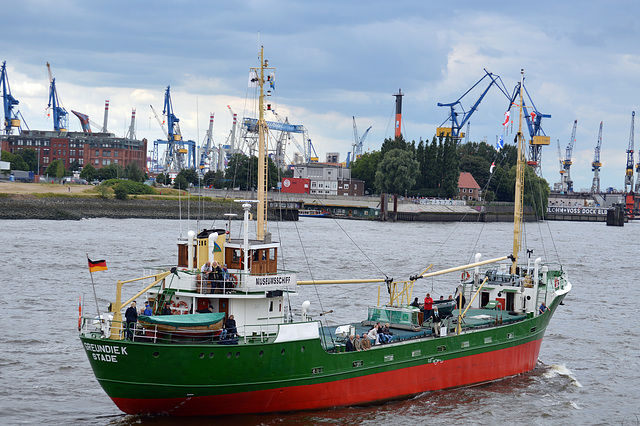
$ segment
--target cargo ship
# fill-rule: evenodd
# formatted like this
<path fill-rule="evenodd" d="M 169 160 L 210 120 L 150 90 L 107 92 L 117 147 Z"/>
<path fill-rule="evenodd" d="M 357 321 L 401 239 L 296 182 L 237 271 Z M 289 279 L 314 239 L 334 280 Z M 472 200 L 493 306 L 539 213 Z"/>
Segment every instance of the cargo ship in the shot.
<path fill-rule="evenodd" d="M 519 262 L 521 233 L 524 145 L 521 128 L 518 140 L 518 162 L 513 253 L 486 260 L 478 253 L 474 262 L 438 271 L 427 269 L 402 281 L 383 277 L 340 280 L 299 280 L 295 271 L 283 270 L 278 266 L 280 243 L 272 240 L 266 228 L 266 188 L 264 177 L 259 178 L 258 200 L 238 200 L 245 210 L 242 237 L 232 238 L 229 229 L 207 229 L 178 240 L 178 257 L 176 265 L 148 271 L 144 277 L 116 282 L 116 298 L 106 315 L 80 317 L 80 340 L 98 382 L 120 410 L 129 414 L 188 416 L 212 416 L 251 413 L 287 412 L 374 403 L 409 397 L 419 393 L 486 382 L 530 371 L 535 367 L 547 325 L 572 286 L 562 265 L 544 262 L 539 258 Z M 308 315 L 308 302 L 303 303 L 300 315 L 292 315 L 286 297 L 295 293 L 298 285 L 377 283 L 389 289 L 390 301 L 369 307 L 358 319 L 331 329 Z M 454 306 L 437 322 L 429 310 L 423 311 L 411 303 L 413 285 L 421 279 L 447 274 L 457 291 Z M 263 89 L 268 64 L 260 51 L 260 66 L 251 70 L 260 89 L 259 107 L 261 132 L 258 165 L 265 165 Z M 141 317 L 139 321 L 127 323 L 122 311 L 144 294 L 153 306 L 154 315 Z M 388 325 L 387 339 L 371 339 L 370 329 L 379 323 Z M 122 300 L 122 287 L 144 282 L 143 288 L 127 300 Z M 249 220 L 252 209 L 258 210 L 256 237 L 249 238 Z M 201 273 L 206 262 L 226 268 L 212 276 Z M 372 346 L 355 344 L 357 335 L 369 340 Z"/>

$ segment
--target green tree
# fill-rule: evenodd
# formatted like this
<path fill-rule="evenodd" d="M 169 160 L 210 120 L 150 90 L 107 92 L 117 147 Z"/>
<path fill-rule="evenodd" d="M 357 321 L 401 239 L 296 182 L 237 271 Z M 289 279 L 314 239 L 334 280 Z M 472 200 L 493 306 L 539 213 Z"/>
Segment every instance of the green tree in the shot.
<path fill-rule="evenodd" d="M 78 160 L 74 160 L 69 166 L 69 171 L 71 171 L 71 172 L 80 170 L 80 164 Z"/>
<path fill-rule="evenodd" d="M 197 186 L 199 182 L 199 178 L 197 173 L 192 169 L 182 169 L 178 174 L 178 176 L 182 176 L 187 182 L 194 185 L 195 186 Z"/>
<path fill-rule="evenodd" d="M 188 188 L 189 187 L 189 183 L 183 174 L 178 174 L 174 180 L 173 188 L 177 189 L 181 189 L 183 190 Z"/>
<path fill-rule="evenodd" d="M 66 171 L 64 167 L 64 165 L 61 160 L 53 160 L 49 165 L 45 171 L 45 175 L 46 174 L 51 177 L 55 177 L 59 179 L 63 178 L 65 175 Z"/>
<path fill-rule="evenodd" d="M 144 182 L 145 178 L 144 173 L 138 166 L 137 162 L 131 161 L 124 169 L 124 174 L 127 179 L 137 182 Z"/>
<path fill-rule="evenodd" d="M 90 182 L 96 179 L 98 173 L 94 166 L 90 164 L 89 164 L 85 166 L 84 166 L 80 174 L 80 177 Z"/>
<path fill-rule="evenodd" d="M 458 184 L 460 172 L 459 167 L 459 159 L 455 142 L 450 138 L 446 138 L 444 145 L 443 158 L 443 170 L 442 187 L 444 191 L 444 196 L 448 198 L 452 198 L 456 196 L 458 192 Z"/>
<path fill-rule="evenodd" d="M 404 194 L 414 186 L 419 168 L 418 162 L 411 151 L 396 148 L 387 152 L 378 166 L 375 177 L 376 188 L 381 192 Z"/>
<path fill-rule="evenodd" d="M 38 164 L 38 153 L 32 148 L 25 148 L 27 149 L 17 151 L 15 155 L 19 155 L 23 159 L 27 166 L 26 170 L 37 172 Z"/>
<path fill-rule="evenodd" d="M 10 162 L 10 166 L 11 170 L 21 170 L 25 171 L 29 170 L 29 166 L 20 155 L 13 154 L 7 151 L 1 151 L 1 160 L 4 161 Z"/>
<path fill-rule="evenodd" d="M 116 185 L 113 190 L 114 190 L 114 194 L 115 198 L 122 200 L 124 200 L 128 199 L 128 194 L 127 189 L 123 186 L 125 185 Z"/>
<path fill-rule="evenodd" d="M 239 187 L 245 189 L 257 188 L 257 180 L 258 157 L 248 157 L 242 154 L 235 154 L 230 159 L 225 174 L 225 178 L 230 182 L 232 187 Z M 280 179 L 280 175 L 277 167 L 271 158 L 267 157 L 267 188 L 275 188 Z"/>
<path fill-rule="evenodd" d="M 123 167 L 119 164 L 112 164 L 98 169 L 98 180 L 104 180 L 122 178 L 125 176 Z"/>
<path fill-rule="evenodd" d="M 202 180 L 202 184 L 206 187 L 212 186 L 212 187 L 217 189 L 224 188 L 227 181 L 225 178 L 225 175 L 223 171 L 215 171 L 211 170 L 204 174 Z"/>
<path fill-rule="evenodd" d="M 365 189 L 365 193 L 371 194 L 375 193 L 375 175 L 379 164 L 382 158 L 382 154 L 381 151 L 375 151 L 363 154 L 362 156 L 351 164 L 351 174 L 352 178 L 364 181 Z"/>

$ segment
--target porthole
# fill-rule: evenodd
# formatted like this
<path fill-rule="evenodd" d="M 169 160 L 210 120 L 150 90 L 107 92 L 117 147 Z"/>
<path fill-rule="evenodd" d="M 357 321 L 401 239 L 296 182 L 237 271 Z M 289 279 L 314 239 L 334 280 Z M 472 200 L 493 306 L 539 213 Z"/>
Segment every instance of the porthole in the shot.
<path fill-rule="evenodd" d="M 155 351 L 157 352 L 155 352 L 152 354 L 154 358 L 158 358 L 159 356 L 159 352 Z"/>
<path fill-rule="evenodd" d="M 227 357 L 229 360 L 232 356 L 232 353 L 230 352 L 228 352 Z"/>
<path fill-rule="evenodd" d="M 214 358 L 214 354 L 212 351 L 209 355 L 209 358 L 212 358 L 210 359 Z"/>
<path fill-rule="evenodd" d="M 200 359 L 204 359 L 205 354 L 204 353 L 200 353 L 199 356 Z"/>
<path fill-rule="evenodd" d="M 236 352 L 235 357 L 238 358 L 239 358 L 240 354 L 240 352 Z"/>
<path fill-rule="evenodd" d="M 305 348 L 303 345 L 301 348 L 301 353 L 304 353 L 305 349 Z"/>
<path fill-rule="evenodd" d="M 260 351 L 259 353 L 259 357 L 263 357 L 264 353 L 264 351 Z"/>
<path fill-rule="evenodd" d="M 284 355 L 285 353 L 285 349 L 282 349 L 281 351 L 281 355 Z"/>

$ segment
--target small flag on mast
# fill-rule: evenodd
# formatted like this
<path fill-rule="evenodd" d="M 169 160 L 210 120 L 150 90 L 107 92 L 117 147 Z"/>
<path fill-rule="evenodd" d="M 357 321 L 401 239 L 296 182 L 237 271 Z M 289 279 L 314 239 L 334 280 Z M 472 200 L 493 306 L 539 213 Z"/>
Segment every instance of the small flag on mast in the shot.
<path fill-rule="evenodd" d="M 94 272 L 99 271 L 106 270 L 108 269 L 105 260 L 93 261 L 90 259 L 88 259 L 88 264 L 90 272 Z"/>
<path fill-rule="evenodd" d="M 491 166 L 490 167 L 490 173 L 492 174 L 495 167 L 495 162 L 492 162 Z"/>

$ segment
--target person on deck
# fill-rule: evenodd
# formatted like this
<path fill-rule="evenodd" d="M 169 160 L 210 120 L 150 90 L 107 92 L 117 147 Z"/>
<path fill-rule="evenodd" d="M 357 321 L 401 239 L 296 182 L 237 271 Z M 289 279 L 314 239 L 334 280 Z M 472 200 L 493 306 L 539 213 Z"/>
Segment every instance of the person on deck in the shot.
<path fill-rule="evenodd" d="M 362 350 L 367 350 L 371 349 L 371 341 L 368 336 L 367 333 L 363 333 L 362 338 L 360 341 L 361 343 Z"/>
<path fill-rule="evenodd" d="M 414 301 L 410 304 L 410 306 L 417 307 L 419 308 L 419 304 L 418 297 L 415 297 Z"/>
<path fill-rule="evenodd" d="M 153 311 L 148 301 L 145 302 L 145 307 L 142 315 L 151 316 L 153 315 Z"/>
<path fill-rule="evenodd" d="M 355 351 L 354 340 L 354 335 L 350 335 L 345 344 L 345 351 L 348 352 Z"/>
<path fill-rule="evenodd" d="M 132 301 L 130 305 L 125 312 L 125 317 L 127 332 L 126 330 L 126 335 L 129 340 L 133 340 L 133 331 L 137 322 L 138 317 L 138 313 L 136 307 L 136 302 Z"/>
<path fill-rule="evenodd" d="M 354 344 L 354 348 L 356 351 L 360 351 L 363 350 L 362 345 L 362 344 L 359 333 L 358 335 L 357 333 L 355 336 L 355 339 L 353 343 Z"/>
<path fill-rule="evenodd" d="M 539 313 L 541 314 L 545 312 L 548 308 L 545 304 L 546 303 L 542 302 L 539 308 Z"/>
<path fill-rule="evenodd" d="M 390 327 L 389 323 L 386 323 L 382 329 L 382 334 L 380 335 L 381 339 L 384 343 L 389 343 L 392 339 L 394 334 L 390 331 Z"/>
<path fill-rule="evenodd" d="M 209 275 L 210 279 L 213 283 L 211 293 L 221 293 L 224 284 L 223 281 L 223 274 L 222 270 L 216 261 L 214 260 L 211 265 L 212 270 Z"/>
<path fill-rule="evenodd" d="M 433 310 L 433 314 L 431 318 L 432 320 L 432 330 L 434 334 L 436 337 L 440 337 L 441 329 L 441 320 L 439 316 L 438 310 L 437 308 Z"/>
<path fill-rule="evenodd" d="M 211 261 L 207 261 L 202 265 L 201 270 L 201 279 L 200 277 L 203 287 L 204 288 L 209 287 L 210 283 L 210 275 L 212 271 Z"/>
<path fill-rule="evenodd" d="M 230 315 L 226 321 L 225 326 L 222 332 L 220 339 L 223 340 L 227 338 L 231 339 L 235 337 L 237 333 L 237 327 L 236 322 L 234 318 L 234 315 Z"/>
<path fill-rule="evenodd" d="M 162 310 L 161 315 L 172 315 L 171 307 L 169 302 L 165 302 L 165 304 Z"/>
<path fill-rule="evenodd" d="M 433 314 L 433 300 L 430 295 L 430 293 L 427 293 L 426 298 L 425 296 L 423 311 L 424 309 L 424 319 L 425 321 L 429 319 Z"/>
<path fill-rule="evenodd" d="M 374 345 L 379 345 L 380 343 L 379 337 L 377 329 L 377 325 L 374 325 L 369 331 L 367 335 L 368 338 L 372 341 Z"/>

